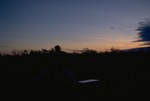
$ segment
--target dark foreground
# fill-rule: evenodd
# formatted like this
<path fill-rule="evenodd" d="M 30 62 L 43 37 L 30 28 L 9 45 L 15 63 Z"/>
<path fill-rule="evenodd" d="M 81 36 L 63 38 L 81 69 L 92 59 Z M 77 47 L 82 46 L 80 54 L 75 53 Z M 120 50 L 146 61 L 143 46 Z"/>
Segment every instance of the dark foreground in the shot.
<path fill-rule="evenodd" d="M 47 97 L 57 99 L 69 98 L 76 99 L 88 99 L 99 98 L 103 96 L 142 96 L 140 95 L 148 96 L 150 88 L 150 71 L 149 66 L 150 52 L 144 53 L 146 52 L 113 52 L 111 53 L 94 53 L 72 54 L 65 53 L 57 54 L 53 53 L 37 54 L 29 54 L 18 56 L 0 56 L 1 80 L 2 95 L 9 97 L 17 98 L 21 97 L 22 98 L 43 98 Z M 78 83 L 78 81 L 87 79 L 98 79 L 99 81 L 91 83 Z"/>

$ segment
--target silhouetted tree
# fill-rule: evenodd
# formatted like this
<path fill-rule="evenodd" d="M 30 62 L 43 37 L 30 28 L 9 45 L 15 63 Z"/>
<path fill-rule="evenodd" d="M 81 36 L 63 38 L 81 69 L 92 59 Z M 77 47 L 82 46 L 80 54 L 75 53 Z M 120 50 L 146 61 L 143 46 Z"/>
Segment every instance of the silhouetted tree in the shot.
<path fill-rule="evenodd" d="M 88 49 L 89 48 L 84 48 L 82 52 L 82 53 L 87 54 L 96 54 L 98 52 L 96 50 Z"/>
<path fill-rule="evenodd" d="M 45 49 L 41 49 L 41 53 L 43 54 L 47 54 L 48 52 L 49 51 Z"/>
<path fill-rule="evenodd" d="M 117 53 L 121 51 L 119 49 L 111 48 L 110 51 L 112 53 Z"/>
<path fill-rule="evenodd" d="M 144 45 L 150 45 L 150 19 L 146 19 L 146 21 L 142 22 L 139 23 L 139 27 L 135 30 L 139 31 L 138 36 L 139 39 L 135 42 L 144 42 Z"/>
<path fill-rule="evenodd" d="M 29 51 L 27 50 L 23 50 L 21 55 L 29 55 Z"/>
<path fill-rule="evenodd" d="M 33 55 L 41 55 L 42 53 L 43 52 L 39 50 L 35 51 L 37 50 L 30 50 L 30 53 L 28 54 Z"/>

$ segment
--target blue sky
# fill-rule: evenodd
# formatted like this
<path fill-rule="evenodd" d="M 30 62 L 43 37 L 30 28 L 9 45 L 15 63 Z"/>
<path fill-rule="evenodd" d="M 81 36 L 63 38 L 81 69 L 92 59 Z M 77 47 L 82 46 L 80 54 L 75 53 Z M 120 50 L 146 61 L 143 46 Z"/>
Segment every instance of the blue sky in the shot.
<path fill-rule="evenodd" d="M 138 23 L 142 21 L 147 18 L 150 18 L 150 0 L 0 0 L 0 52 L 6 52 L 10 51 L 14 49 L 39 49 L 44 48 L 48 49 L 53 47 L 55 45 L 59 44 L 62 48 L 67 49 L 80 49 L 87 48 L 99 50 L 103 50 L 108 49 L 114 47 L 122 49 L 127 48 L 138 47 L 138 43 L 133 43 L 132 41 L 136 40 L 137 34 L 136 28 L 138 27 Z"/>

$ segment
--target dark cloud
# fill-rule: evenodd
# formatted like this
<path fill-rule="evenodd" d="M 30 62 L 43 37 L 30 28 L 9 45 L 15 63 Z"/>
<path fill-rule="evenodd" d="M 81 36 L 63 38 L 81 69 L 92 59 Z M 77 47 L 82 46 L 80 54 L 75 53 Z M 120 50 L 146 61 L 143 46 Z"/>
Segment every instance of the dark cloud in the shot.
<path fill-rule="evenodd" d="M 146 44 L 150 45 L 150 19 L 145 20 L 147 21 L 141 22 L 140 21 L 139 26 L 136 30 L 138 31 L 138 36 L 139 40 L 138 38 L 137 42 L 144 42 L 145 44 L 143 45 L 148 45 Z"/>

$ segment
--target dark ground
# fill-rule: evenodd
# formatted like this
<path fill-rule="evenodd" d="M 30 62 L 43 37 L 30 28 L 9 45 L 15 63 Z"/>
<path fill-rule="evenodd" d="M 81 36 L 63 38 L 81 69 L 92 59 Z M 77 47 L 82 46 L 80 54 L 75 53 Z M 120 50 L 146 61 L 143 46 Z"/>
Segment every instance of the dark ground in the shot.
<path fill-rule="evenodd" d="M 65 98 L 72 97 L 72 99 L 80 99 L 99 98 L 103 96 L 139 96 L 143 95 L 145 96 L 149 95 L 150 77 L 149 61 L 150 57 L 150 52 L 112 52 L 108 53 L 84 53 L 80 54 L 58 53 L 60 54 L 54 53 L 46 53 L 26 54 L 11 56 L 0 56 L 1 82 L 1 86 L 2 90 L 1 91 L 4 96 L 10 97 L 12 96 L 17 98 L 19 97 L 26 98 L 30 97 L 37 98 L 43 97 L 56 98 L 54 99 L 61 98 Z M 93 83 L 81 84 L 77 83 L 78 80 L 93 79 L 93 78 L 101 81 Z M 68 70 L 72 72 L 70 74 Z"/>

